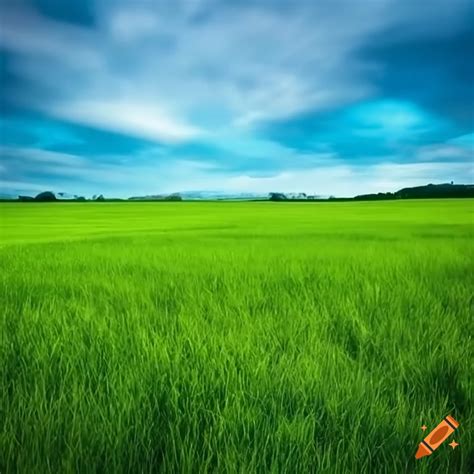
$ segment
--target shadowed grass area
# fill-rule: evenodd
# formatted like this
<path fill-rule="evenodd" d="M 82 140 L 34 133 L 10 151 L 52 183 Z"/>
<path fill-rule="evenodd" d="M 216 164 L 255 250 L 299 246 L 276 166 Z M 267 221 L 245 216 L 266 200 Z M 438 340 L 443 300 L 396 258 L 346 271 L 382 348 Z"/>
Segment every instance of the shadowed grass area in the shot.
<path fill-rule="evenodd" d="M 1 205 L 0 210 L 0 310 L 1 411 L 0 472 L 328 472 L 472 472 L 474 455 L 472 432 L 472 354 L 473 200 L 364 203 L 133 203 Z M 454 451 L 445 443 L 430 457 L 415 461 L 414 454 L 423 435 L 421 424 L 433 429 L 446 414 L 452 414 L 461 424 L 453 438 L 461 444 Z"/>

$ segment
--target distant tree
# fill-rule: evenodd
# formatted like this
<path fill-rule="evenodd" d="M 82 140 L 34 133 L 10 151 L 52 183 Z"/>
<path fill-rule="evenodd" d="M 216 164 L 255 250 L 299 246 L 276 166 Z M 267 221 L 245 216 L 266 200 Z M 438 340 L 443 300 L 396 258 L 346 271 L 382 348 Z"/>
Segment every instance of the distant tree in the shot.
<path fill-rule="evenodd" d="M 105 201 L 105 197 L 101 194 L 97 196 L 96 196 L 94 200 L 97 201 Z"/>
<path fill-rule="evenodd" d="M 278 193 L 272 192 L 270 193 L 269 194 L 269 200 L 272 201 L 283 201 L 288 199 L 287 196 L 283 193 Z"/>
<path fill-rule="evenodd" d="M 34 198 L 36 202 L 37 201 L 46 202 L 50 202 L 57 201 L 57 199 L 54 193 L 50 191 L 46 191 L 41 193 L 40 193 Z"/>
<path fill-rule="evenodd" d="M 170 195 L 169 195 L 164 198 L 165 201 L 181 201 L 183 200 L 181 195 L 178 193 L 174 193 Z"/>
<path fill-rule="evenodd" d="M 35 200 L 33 197 L 29 196 L 19 195 L 18 198 L 19 201 L 26 202 L 30 202 Z"/>
<path fill-rule="evenodd" d="M 77 195 L 76 200 L 80 202 L 86 201 L 86 198 L 83 196 L 78 196 Z"/>
<path fill-rule="evenodd" d="M 385 193 L 369 194 L 362 195 L 358 195 L 353 198 L 355 200 L 364 201 L 385 200 L 392 200 L 396 198 L 396 197 L 393 193 L 389 192 Z"/>

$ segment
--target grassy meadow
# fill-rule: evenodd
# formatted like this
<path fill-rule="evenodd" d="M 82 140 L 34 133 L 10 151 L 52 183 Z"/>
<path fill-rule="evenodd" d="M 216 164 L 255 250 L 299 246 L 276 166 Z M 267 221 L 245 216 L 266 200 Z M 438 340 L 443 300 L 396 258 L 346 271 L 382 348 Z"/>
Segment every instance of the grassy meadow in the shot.
<path fill-rule="evenodd" d="M 328 203 L 215 202 L 0 204 L 0 472 L 41 473 L 79 472 L 178 473 L 309 473 L 472 473 L 474 469 L 473 408 L 473 236 L 474 201 L 470 200 L 405 201 Z M 449 413 L 461 424 L 457 432 L 432 455 L 416 461 L 414 455 L 420 440 Z M 460 445 L 454 450 L 447 445 L 454 438 Z"/>

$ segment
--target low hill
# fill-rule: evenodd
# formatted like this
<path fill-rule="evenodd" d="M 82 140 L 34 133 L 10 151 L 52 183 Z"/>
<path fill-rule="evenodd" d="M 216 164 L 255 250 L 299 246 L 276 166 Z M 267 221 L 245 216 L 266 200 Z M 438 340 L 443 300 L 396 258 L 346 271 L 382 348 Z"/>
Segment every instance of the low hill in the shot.
<path fill-rule="evenodd" d="M 405 188 L 396 192 L 395 195 L 400 198 L 439 198 L 462 197 L 474 197 L 474 185 L 451 184 L 450 183 L 436 185 L 432 184 L 410 188 Z"/>
<path fill-rule="evenodd" d="M 380 200 L 403 199 L 418 199 L 441 198 L 465 198 L 474 197 L 474 185 L 452 184 L 446 183 L 444 184 L 429 184 L 424 186 L 420 186 L 408 188 L 404 188 L 393 193 L 383 193 L 359 195 L 352 198 L 355 200 Z"/>

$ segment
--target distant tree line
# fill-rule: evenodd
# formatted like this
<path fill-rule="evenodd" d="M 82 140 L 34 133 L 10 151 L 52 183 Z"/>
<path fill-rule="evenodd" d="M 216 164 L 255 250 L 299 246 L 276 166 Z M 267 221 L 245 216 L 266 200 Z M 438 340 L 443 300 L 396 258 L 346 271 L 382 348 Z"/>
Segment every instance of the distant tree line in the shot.
<path fill-rule="evenodd" d="M 419 199 L 442 198 L 470 198 L 474 197 L 474 185 L 465 185 L 461 184 L 457 185 L 453 183 L 447 183 L 438 185 L 432 184 L 409 188 L 404 188 L 395 192 L 379 193 L 358 195 L 352 198 L 340 198 L 332 196 L 328 198 L 318 198 L 315 196 L 307 196 L 302 193 L 296 195 L 294 194 L 290 196 L 284 193 L 276 192 L 269 193 L 269 201 L 305 201 L 309 200 L 326 201 L 380 201 L 402 199 Z"/>
<path fill-rule="evenodd" d="M 174 194 L 166 195 L 155 195 L 137 196 L 133 196 L 128 198 L 128 200 L 133 201 L 181 201 L 183 200 L 182 196 L 178 193 L 172 193 Z"/>
<path fill-rule="evenodd" d="M 66 193 L 58 193 L 56 194 L 50 191 L 45 191 L 38 194 L 34 197 L 25 195 L 18 195 L 18 201 L 23 202 L 85 202 L 87 201 L 102 202 L 109 201 L 107 202 L 125 201 L 122 199 L 112 198 L 114 199 L 107 198 L 102 194 L 94 195 L 90 200 L 82 196 L 74 195 L 70 198 L 66 197 Z M 134 201 L 147 201 L 151 200 L 156 201 L 182 201 L 182 196 L 176 193 L 169 195 L 155 196 L 132 197 L 127 200 Z"/>
<path fill-rule="evenodd" d="M 19 196 L 18 200 L 23 201 L 31 201 L 48 202 L 52 202 L 57 201 L 57 198 L 55 194 L 49 191 L 45 191 L 40 193 L 34 197 L 26 196 Z"/>
<path fill-rule="evenodd" d="M 401 189 L 395 192 L 367 194 L 358 195 L 352 198 L 329 196 L 329 198 L 325 198 L 315 195 L 308 195 L 305 193 L 292 193 L 270 192 L 267 200 L 274 201 L 380 201 L 402 199 L 456 198 L 474 198 L 474 185 L 453 184 L 453 182 L 443 184 L 429 184 L 425 186 L 421 186 Z M 113 199 L 107 198 L 102 194 L 95 195 L 89 200 L 83 196 L 73 195 L 70 199 L 66 193 L 60 193 L 56 194 L 50 191 L 44 191 L 34 197 L 22 195 L 18 196 L 18 201 L 23 202 L 83 202 L 87 201 L 104 202 L 125 201 L 122 199 Z M 150 195 L 129 197 L 127 201 L 182 201 L 183 199 L 179 192 L 167 195 Z"/>
<path fill-rule="evenodd" d="M 354 200 L 380 200 L 403 199 L 417 199 L 440 198 L 465 198 L 474 197 L 474 185 L 466 185 L 450 183 L 436 185 L 430 184 L 423 186 L 404 188 L 393 193 L 383 193 L 361 195 L 354 197 Z"/>

